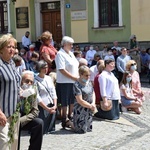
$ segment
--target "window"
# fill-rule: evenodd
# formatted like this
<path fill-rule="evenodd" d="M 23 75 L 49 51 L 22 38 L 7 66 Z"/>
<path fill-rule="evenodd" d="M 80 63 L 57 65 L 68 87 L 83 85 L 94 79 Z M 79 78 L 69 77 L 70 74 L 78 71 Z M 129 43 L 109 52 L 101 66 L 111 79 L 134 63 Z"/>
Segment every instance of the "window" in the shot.
<path fill-rule="evenodd" d="M 99 0 L 99 27 L 115 27 L 119 26 L 119 19 L 118 4 L 118 0 Z"/>
<path fill-rule="evenodd" d="M 7 2 L 0 2 L 0 33 L 4 33 L 8 31 L 8 21 L 7 8 Z"/>

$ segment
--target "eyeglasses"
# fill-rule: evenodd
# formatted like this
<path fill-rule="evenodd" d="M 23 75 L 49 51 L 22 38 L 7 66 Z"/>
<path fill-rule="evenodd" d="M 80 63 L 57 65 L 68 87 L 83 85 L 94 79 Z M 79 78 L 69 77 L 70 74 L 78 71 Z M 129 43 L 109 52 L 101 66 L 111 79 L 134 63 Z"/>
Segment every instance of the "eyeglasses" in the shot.
<path fill-rule="evenodd" d="M 133 64 L 130 65 L 132 66 L 137 65 L 135 64 L 137 63 L 133 63 Z"/>
<path fill-rule="evenodd" d="M 12 46 L 7 46 L 7 48 L 11 48 L 16 49 L 18 47 Z"/>
<path fill-rule="evenodd" d="M 27 79 L 26 78 L 25 83 L 30 84 L 28 83 L 33 84 L 34 81 L 32 80 Z"/>

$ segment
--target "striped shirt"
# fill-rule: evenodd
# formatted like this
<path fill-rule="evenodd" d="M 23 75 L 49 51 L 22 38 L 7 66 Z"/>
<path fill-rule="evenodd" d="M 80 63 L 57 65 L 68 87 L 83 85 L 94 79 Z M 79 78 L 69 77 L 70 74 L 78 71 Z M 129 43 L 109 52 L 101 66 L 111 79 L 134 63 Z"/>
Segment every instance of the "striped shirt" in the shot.
<path fill-rule="evenodd" d="M 0 60 L 0 108 L 7 118 L 8 117 L 9 117 L 15 112 L 17 103 L 19 100 L 20 82 L 21 77 L 20 76 L 17 72 L 14 62 L 11 60 L 10 59 L 10 63 L 4 62 L 1 58 Z"/>

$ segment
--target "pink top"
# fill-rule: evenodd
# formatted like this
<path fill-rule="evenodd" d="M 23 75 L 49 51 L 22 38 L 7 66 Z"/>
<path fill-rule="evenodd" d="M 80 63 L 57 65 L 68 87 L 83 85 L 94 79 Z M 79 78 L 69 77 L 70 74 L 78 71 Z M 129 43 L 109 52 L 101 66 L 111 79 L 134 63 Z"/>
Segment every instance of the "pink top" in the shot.
<path fill-rule="evenodd" d="M 141 94 L 142 90 L 141 89 L 141 84 L 139 74 L 137 71 L 135 71 L 131 74 L 132 78 L 132 89 L 133 89 L 139 92 L 140 93 L 136 93 L 133 91 L 134 96 L 142 101 L 146 100 L 145 99 L 144 95 Z"/>
<path fill-rule="evenodd" d="M 132 79 L 132 89 L 134 89 L 140 92 L 141 92 L 141 86 L 139 74 L 137 71 L 134 71 L 132 75 L 131 73 Z"/>

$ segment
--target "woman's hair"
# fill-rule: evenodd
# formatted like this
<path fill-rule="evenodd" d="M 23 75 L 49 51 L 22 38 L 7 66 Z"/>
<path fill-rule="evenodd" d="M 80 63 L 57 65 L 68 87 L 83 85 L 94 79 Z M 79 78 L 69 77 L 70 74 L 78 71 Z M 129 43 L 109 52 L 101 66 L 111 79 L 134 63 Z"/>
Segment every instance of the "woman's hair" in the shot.
<path fill-rule="evenodd" d="M 105 69 L 105 65 L 104 64 L 100 64 L 98 67 L 98 72 L 100 73 Z"/>
<path fill-rule="evenodd" d="M 124 84 L 125 86 L 127 83 L 126 77 L 131 73 L 125 72 L 123 75 L 122 79 L 120 83 L 120 85 Z M 130 87 L 132 87 L 131 84 L 132 86 L 131 82 L 132 84 L 132 79 L 129 84 Z"/>
<path fill-rule="evenodd" d="M 105 60 L 104 63 L 105 67 L 107 66 L 105 65 L 112 63 L 110 62 L 115 62 L 115 60 L 111 59 L 107 59 L 109 60 Z"/>
<path fill-rule="evenodd" d="M 72 43 L 73 45 L 74 41 L 73 38 L 72 38 L 68 36 L 65 36 L 62 38 L 61 45 L 64 46 L 64 44 L 68 43 Z"/>
<path fill-rule="evenodd" d="M 17 62 L 21 62 L 22 61 L 22 57 L 16 54 L 17 55 L 12 56 L 14 57 L 12 58 L 15 63 Z"/>
<path fill-rule="evenodd" d="M 46 61 L 42 60 L 41 60 L 37 62 L 36 67 L 36 69 L 39 73 L 43 67 L 44 69 L 48 64 Z"/>
<path fill-rule="evenodd" d="M 83 65 L 79 67 L 79 75 L 83 75 L 85 73 L 89 72 L 90 70 L 88 66 L 84 65 Z"/>
<path fill-rule="evenodd" d="M 135 64 L 137 63 L 133 60 L 129 60 L 126 65 L 126 71 L 130 71 L 130 67 L 134 64 Z"/>
<path fill-rule="evenodd" d="M 48 32 L 50 31 L 46 31 L 42 33 L 41 37 L 41 41 L 44 42 L 48 40 L 52 39 L 52 33 Z"/>
<path fill-rule="evenodd" d="M 11 42 L 9 41 L 13 41 L 15 45 L 16 48 L 17 46 L 17 40 L 10 34 L 7 34 L 3 35 L 0 39 L 0 50 L 1 50 Z"/>

